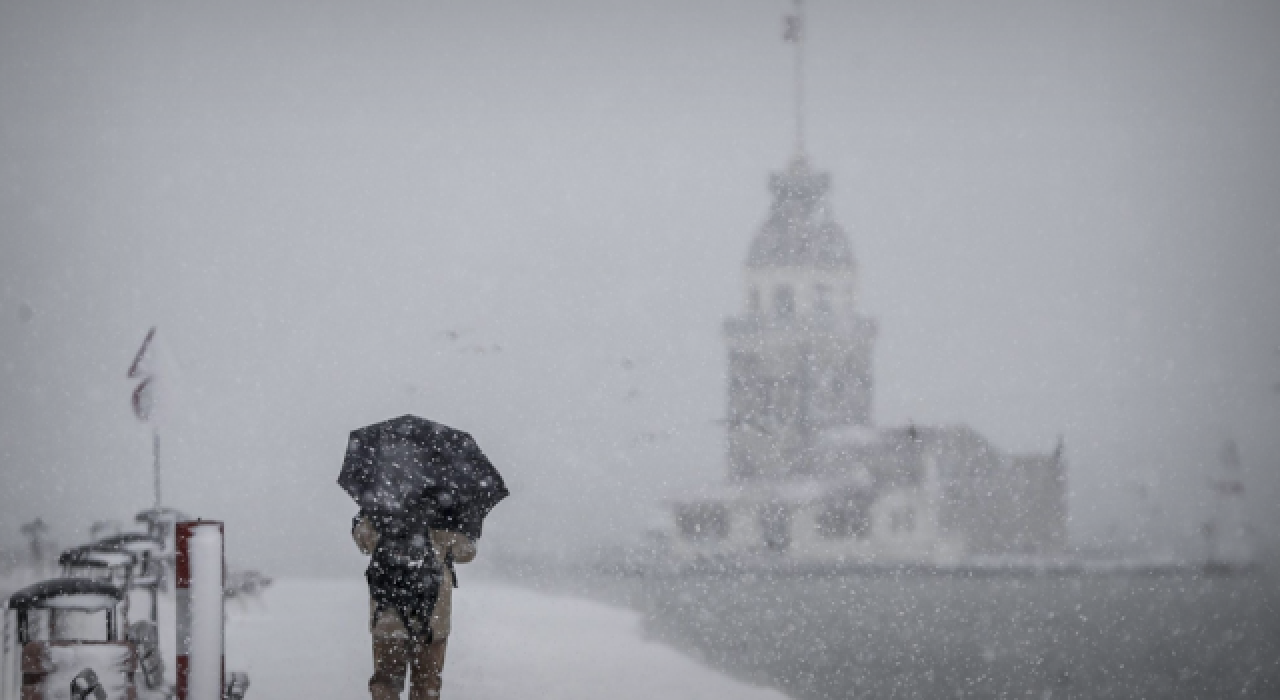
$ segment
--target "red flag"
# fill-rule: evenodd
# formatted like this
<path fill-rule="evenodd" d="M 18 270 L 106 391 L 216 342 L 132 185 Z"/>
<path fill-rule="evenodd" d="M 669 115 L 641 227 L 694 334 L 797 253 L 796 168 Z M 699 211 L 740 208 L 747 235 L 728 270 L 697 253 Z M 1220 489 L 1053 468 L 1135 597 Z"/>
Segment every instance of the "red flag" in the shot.
<path fill-rule="evenodd" d="M 135 389 L 132 395 L 132 404 L 133 410 L 137 418 L 143 422 L 147 422 L 151 417 L 154 406 L 155 400 L 152 384 L 152 378 L 148 377 L 141 382 Z"/>
<path fill-rule="evenodd" d="M 151 357 L 152 353 L 152 342 L 156 333 L 156 327 L 154 326 L 149 330 L 130 367 L 127 374 L 127 378 L 142 378 L 152 376 L 153 372 L 152 361 Z"/>
<path fill-rule="evenodd" d="M 131 401 L 134 414 L 141 422 L 150 422 L 156 413 L 156 407 L 160 400 L 159 393 L 163 382 L 167 381 L 160 366 L 162 363 L 160 343 L 156 340 L 156 327 L 152 326 L 148 331 L 127 372 L 128 378 L 141 380 L 132 392 Z"/>

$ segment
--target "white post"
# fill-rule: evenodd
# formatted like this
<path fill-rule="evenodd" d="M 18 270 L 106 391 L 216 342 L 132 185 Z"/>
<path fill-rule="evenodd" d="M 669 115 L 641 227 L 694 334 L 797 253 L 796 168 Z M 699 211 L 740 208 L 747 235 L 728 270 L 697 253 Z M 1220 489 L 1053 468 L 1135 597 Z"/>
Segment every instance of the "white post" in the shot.
<path fill-rule="evenodd" d="M 176 530 L 177 653 L 176 680 L 178 700 L 221 700 L 223 690 L 224 662 L 224 530 L 223 523 L 215 521 L 186 521 L 178 524 Z"/>

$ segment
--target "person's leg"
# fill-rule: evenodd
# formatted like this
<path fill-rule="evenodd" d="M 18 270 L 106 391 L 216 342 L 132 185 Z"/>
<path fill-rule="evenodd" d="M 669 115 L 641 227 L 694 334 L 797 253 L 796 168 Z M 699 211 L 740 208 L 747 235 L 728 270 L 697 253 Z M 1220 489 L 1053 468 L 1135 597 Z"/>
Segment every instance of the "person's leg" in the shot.
<path fill-rule="evenodd" d="M 373 635 L 373 652 L 374 672 L 369 682 L 371 700 L 399 700 L 405 682 L 406 668 L 409 662 L 411 641 L 404 638 L 387 636 Z"/>
<path fill-rule="evenodd" d="M 440 698 L 442 683 L 442 672 L 448 638 L 443 638 L 428 644 L 415 644 L 412 656 L 412 666 L 411 687 L 409 700 L 436 700 Z"/>

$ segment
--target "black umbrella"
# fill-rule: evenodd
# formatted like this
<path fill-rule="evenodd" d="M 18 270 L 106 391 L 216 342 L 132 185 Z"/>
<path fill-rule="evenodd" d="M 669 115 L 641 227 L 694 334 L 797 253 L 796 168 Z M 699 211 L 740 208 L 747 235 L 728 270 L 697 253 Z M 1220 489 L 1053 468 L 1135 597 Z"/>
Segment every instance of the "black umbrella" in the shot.
<path fill-rule="evenodd" d="M 473 538 L 480 538 L 484 518 L 508 493 L 501 476 L 481 451 L 469 434 L 417 416 L 406 415 L 352 431 L 338 483 L 367 514 L 427 521 L 432 528 L 461 532 Z"/>

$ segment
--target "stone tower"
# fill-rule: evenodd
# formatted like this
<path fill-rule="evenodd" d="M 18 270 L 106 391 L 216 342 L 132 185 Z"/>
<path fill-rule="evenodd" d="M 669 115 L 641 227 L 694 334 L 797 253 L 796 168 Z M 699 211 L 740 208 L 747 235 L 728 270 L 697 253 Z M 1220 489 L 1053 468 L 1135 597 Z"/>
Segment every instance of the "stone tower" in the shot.
<path fill-rule="evenodd" d="M 856 263 L 848 236 L 833 219 L 828 205 L 829 175 L 812 171 L 805 154 L 804 77 L 805 16 L 803 0 L 794 0 L 794 14 L 787 17 L 784 38 L 795 46 L 794 100 L 795 156 L 787 169 L 770 177 L 772 204 L 767 219 L 752 242 L 746 265 L 746 313 L 725 322 L 729 359 L 728 436 L 730 477 L 735 480 L 778 479 L 813 474 L 819 469 L 814 448 L 833 430 L 870 426 L 873 390 L 871 360 L 876 328 L 873 321 L 858 313 Z"/>
<path fill-rule="evenodd" d="M 746 313 L 727 320 L 724 329 L 729 353 L 728 436 L 730 477 L 734 479 L 779 479 L 815 473 L 814 448 L 826 433 L 870 425 L 873 393 L 872 353 L 876 332 L 875 322 L 858 312 L 856 263 L 847 233 L 833 220 L 827 201 L 830 176 L 812 170 L 804 156 L 798 154 L 784 172 L 773 174 L 769 181 L 773 199 L 769 215 L 752 243 L 746 265 Z"/>

